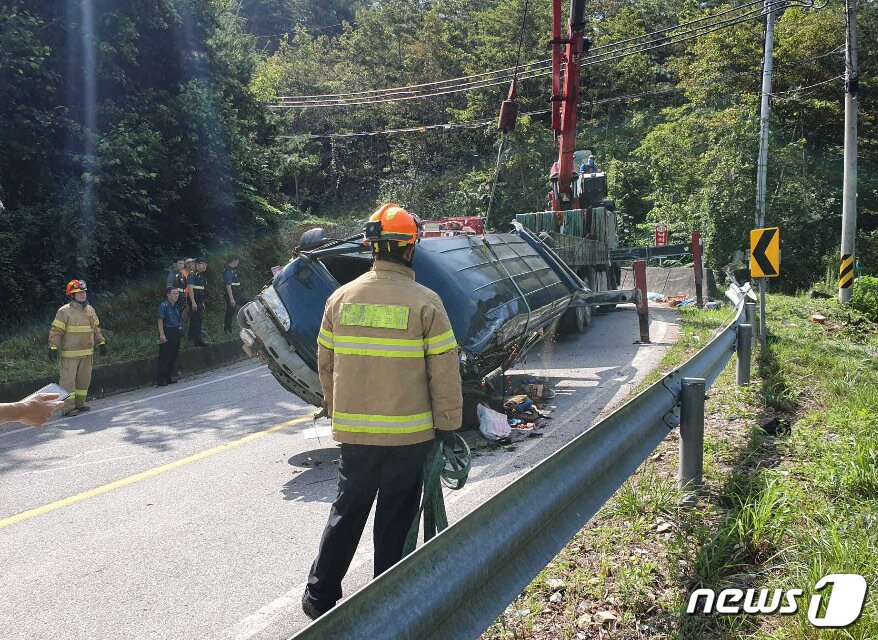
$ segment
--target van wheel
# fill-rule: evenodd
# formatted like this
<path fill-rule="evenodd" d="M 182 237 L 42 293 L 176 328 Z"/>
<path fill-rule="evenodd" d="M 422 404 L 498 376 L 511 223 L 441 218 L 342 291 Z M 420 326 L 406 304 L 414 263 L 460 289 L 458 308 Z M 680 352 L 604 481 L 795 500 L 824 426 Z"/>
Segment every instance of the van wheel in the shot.
<path fill-rule="evenodd" d="M 585 331 L 587 327 L 591 325 L 592 319 L 591 311 L 590 307 L 579 306 L 570 308 L 565 312 L 564 319 L 564 324 L 565 332 L 570 333 L 580 333 Z"/>

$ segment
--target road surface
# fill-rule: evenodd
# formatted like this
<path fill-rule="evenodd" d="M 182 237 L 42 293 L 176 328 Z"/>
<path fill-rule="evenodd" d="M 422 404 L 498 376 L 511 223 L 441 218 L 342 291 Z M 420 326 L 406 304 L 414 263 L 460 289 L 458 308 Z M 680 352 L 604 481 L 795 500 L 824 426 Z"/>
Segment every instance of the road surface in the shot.
<path fill-rule="evenodd" d="M 261 640 L 285 638 L 308 622 L 299 609 L 299 600 L 335 490 L 337 449 L 331 439 L 307 437 L 308 430 L 328 423 L 309 419 L 313 409 L 279 387 L 264 366 L 248 361 L 167 387 L 144 389 L 92 402 L 91 413 L 57 420 L 39 430 L 12 425 L 0 427 L 0 634 L 3 640 L 124 638 L 128 640 L 201 638 Z M 661 307 L 651 309 L 652 345 L 635 345 L 638 318 L 630 306 L 596 317 L 593 326 L 583 334 L 541 346 L 519 370 L 552 377 L 555 382 L 557 408 L 542 437 L 527 439 L 507 449 L 481 449 L 465 489 L 445 495 L 452 523 L 589 426 L 601 410 L 624 397 L 656 364 L 677 335 L 677 313 Z M 344 586 L 346 595 L 370 579 L 372 537 L 366 533 Z"/>

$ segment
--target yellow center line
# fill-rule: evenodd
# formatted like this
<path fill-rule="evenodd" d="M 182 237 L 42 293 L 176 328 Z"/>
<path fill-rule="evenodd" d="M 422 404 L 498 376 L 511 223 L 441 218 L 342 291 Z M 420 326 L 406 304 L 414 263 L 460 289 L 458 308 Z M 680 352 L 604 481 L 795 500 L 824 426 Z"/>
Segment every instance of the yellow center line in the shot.
<path fill-rule="evenodd" d="M 169 463 L 80 493 L 54 502 L 30 509 L 0 520 L 0 529 L 28 520 L 66 506 L 74 504 L 158 475 L 204 459 L 214 455 L 256 440 L 267 435 L 313 419 L 311 414 L 270 427 L 262 431 L 256 432 L 235 440 Z"/>

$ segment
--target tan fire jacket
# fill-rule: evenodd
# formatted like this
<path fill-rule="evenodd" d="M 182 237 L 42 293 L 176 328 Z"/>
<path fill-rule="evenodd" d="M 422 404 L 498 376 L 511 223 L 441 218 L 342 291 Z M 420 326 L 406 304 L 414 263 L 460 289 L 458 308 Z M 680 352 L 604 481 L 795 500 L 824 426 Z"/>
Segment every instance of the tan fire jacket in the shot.
<path fill-rule="evenodd" d="M 60 357 L 79 357 L 92 355 L 94 346 L 105 342 L 99 327 L 99 320 L 93 307 L 89 305 L 84 306 L 77 303 L 68 303 L 58 309 L 49 333 L 49 346 L 60 349 Z"/>
<path fill-rule="evenodd" d="M 336 290 L 327 301 L 318 340 L 318 371 L 333 429 L 333 438 L 342 443 L 380 445 L 407 445 L 433 440 L 435 429 L 450 431 L 462 426 L 462 398 L 457 345 L 444 305 L 436 293 L 414 281 L 414 271 L 402 265 L 378 260 L 371 271 Z"/>

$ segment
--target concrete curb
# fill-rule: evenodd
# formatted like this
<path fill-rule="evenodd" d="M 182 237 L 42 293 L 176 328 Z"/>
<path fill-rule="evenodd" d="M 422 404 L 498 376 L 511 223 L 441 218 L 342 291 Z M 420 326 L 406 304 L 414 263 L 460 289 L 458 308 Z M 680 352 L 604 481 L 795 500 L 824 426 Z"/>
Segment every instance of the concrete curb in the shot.
<path fill-rule="evenodd" d="M 142 387 L 154 385 L 157 352 L 153 357 L 95 367 L 88 397 L 100 397 Z M 209 345 L 211 346 L 181 352 L 177 362 L 177 370 L 184 376 L 217 368 L 247 359 L 239 340 Z M 51 377 L 16 381 L 0 384 L 0 402 L 15 402 L 49 383 L 57 383 L 58 378 L 57 374 Z"/>

